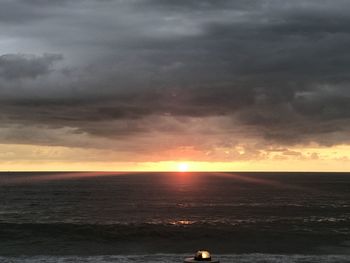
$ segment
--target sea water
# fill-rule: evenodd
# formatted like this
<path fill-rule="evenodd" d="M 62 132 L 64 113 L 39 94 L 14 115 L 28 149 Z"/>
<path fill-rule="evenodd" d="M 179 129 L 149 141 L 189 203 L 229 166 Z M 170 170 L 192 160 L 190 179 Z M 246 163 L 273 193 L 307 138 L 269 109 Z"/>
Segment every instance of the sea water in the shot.
<path fill-rule="evenodd" d="M 189 256 L 199 249 L 208 249 L 223 262 L 350 262 L 350 173 L 156 173 L 36 173 L 0 173 L 0 262 L 182 262 L 183 258 Z"/>

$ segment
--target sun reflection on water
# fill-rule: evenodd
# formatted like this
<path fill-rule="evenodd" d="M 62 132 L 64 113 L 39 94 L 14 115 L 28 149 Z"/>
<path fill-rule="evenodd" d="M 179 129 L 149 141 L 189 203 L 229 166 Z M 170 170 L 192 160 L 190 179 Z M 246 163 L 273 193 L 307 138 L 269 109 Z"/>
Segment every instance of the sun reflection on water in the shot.
<path fill-rule="evenodd" d="M 182 226 L 183 225 L 191 225 L 195 223 L 195 221 L 191 220 L 177 220 L 173 221 L 170 221 L 169 224 L 174 225 Z"/>

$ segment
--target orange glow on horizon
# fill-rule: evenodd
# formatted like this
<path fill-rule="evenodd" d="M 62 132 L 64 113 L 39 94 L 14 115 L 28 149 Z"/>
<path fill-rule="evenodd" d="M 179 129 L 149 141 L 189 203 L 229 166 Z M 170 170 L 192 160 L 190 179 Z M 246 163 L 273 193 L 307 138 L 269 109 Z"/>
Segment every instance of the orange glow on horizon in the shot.
<path fill-rule="evenodd" d="M 139 159 L 133 161 L 123 160 L 118 161 L 118 156 L 110 155 L 109 151 L 87 149 L 60 147 L 62 146 L 47 146 L 4 144 L 0 144 L 1 151 L 0 156 L 0 171 L 10 172 L 21 171 L 89 171 L 152 172 L 177 172 L 186 170 L 193 172 L 244 171 L 324 171 L 331 171 L 346 172 L 350 171 L 350 145 L 342 145 L 330 147 L 311 147 L 289 148 L 290 152 L 300 154 L 283 154 L 280 152 L 265 152 L 260 159 L 247 159 L 223 160 L 217 159 L 209 160 L 192 160 L 192 158 L 183 156 L 181 159 L 174 156 L 174 160 L 157 160 L 157 158 L 151 161 Z M 158 156 L 162 156 L 160 152 Z"/>

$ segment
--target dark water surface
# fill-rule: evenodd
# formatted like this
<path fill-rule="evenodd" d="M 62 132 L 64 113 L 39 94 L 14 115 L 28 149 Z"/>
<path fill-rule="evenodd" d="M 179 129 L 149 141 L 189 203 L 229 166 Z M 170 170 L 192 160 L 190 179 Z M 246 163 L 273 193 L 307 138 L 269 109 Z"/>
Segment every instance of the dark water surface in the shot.
<path fill-rule="evenodd" d="M 73 255 L 84 258 L 87 263 L 89 257 L 94 257 L 91 262 L 114 262 L 117 257 L 107 255 L 129 255 L 133 262 L 138 260 L 131 255 L 165 254 L 163 262 L 173 262 L 173 256 L 188 253 L 200 248 L 209 248 L 217 254 L 246 255 L 253 257 L 262 258 L 261 253 L 269 257 L 271 262 L 279 255 L 285 255 L 290 261 L 282 262 L 313 262 L 312 260 L 300 261 L 303 257 L 291 255 L 315 255 L 317 262 L 349 262 L 350 246 L 350 173 L 88 173 L 0 173 L 0 253 L 2 262 L 16 262 L 17 255 L 28 255 L 28 262 L 39 255 L 60 256 L 62 262 Z M 331 255 L 342 255 L 341 260 L 336 258 L 332 261 Z M 57 262 L 45 259 L 41 262 Z M 123 257 L 124 262 L 130 262 Z"/>

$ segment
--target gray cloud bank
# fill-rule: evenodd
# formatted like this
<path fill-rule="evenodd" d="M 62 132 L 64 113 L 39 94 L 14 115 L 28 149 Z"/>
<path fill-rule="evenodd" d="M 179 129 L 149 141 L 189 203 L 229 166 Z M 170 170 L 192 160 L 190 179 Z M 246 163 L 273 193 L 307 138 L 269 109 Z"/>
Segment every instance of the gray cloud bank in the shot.
<path fill-rule="evenodd" d="M 39 57 L 20 54 L 6 54 L 1 56 L 0 57 L 0 76 L 4 79 L 12 79 L 31 78 L 35 78 L 40 75 L 45 75 L 49 73 L 51 65 L 57 60 L 62 59 L 62 55 L 48 54 L 44 54 L 43 56 Z"/>
<path fill-rule="evenodd" d="M 3 53 L 0 57 L 0 117 L 3 128 L 19 129 L 23 126 L 43 129 L 72 128 L 78 133 L 118 140 L 134 136 L 145 136 L 154 132 L 182 135 L 191 131 L 199 134 L 225 135 L 226 140 L 232 140 L 232 136 L 242 137 L 251 136 L 272 144 L 306 144 L 313 142 L 328 145 L 349 143 L 350 125 L 350 74 L 349 70 L 350 60 L 350 3 L 346 1 L 275 1 L 269 0 L 255 1 L 195 0 L 181 1 L 142 0 L 118 1 L 84 1 L 4 0 L 0 12 L 0 41 Z M 194 119 L 203 120 L 202 129 L 191 130 L 188 125 L 178 125 L 179 121 L 190 124 Z M 225 121 L 208 131 L 212 118 L 220 118 Z M 7 141 L 25 143 L 21 136 L 7 136 Z"/>

